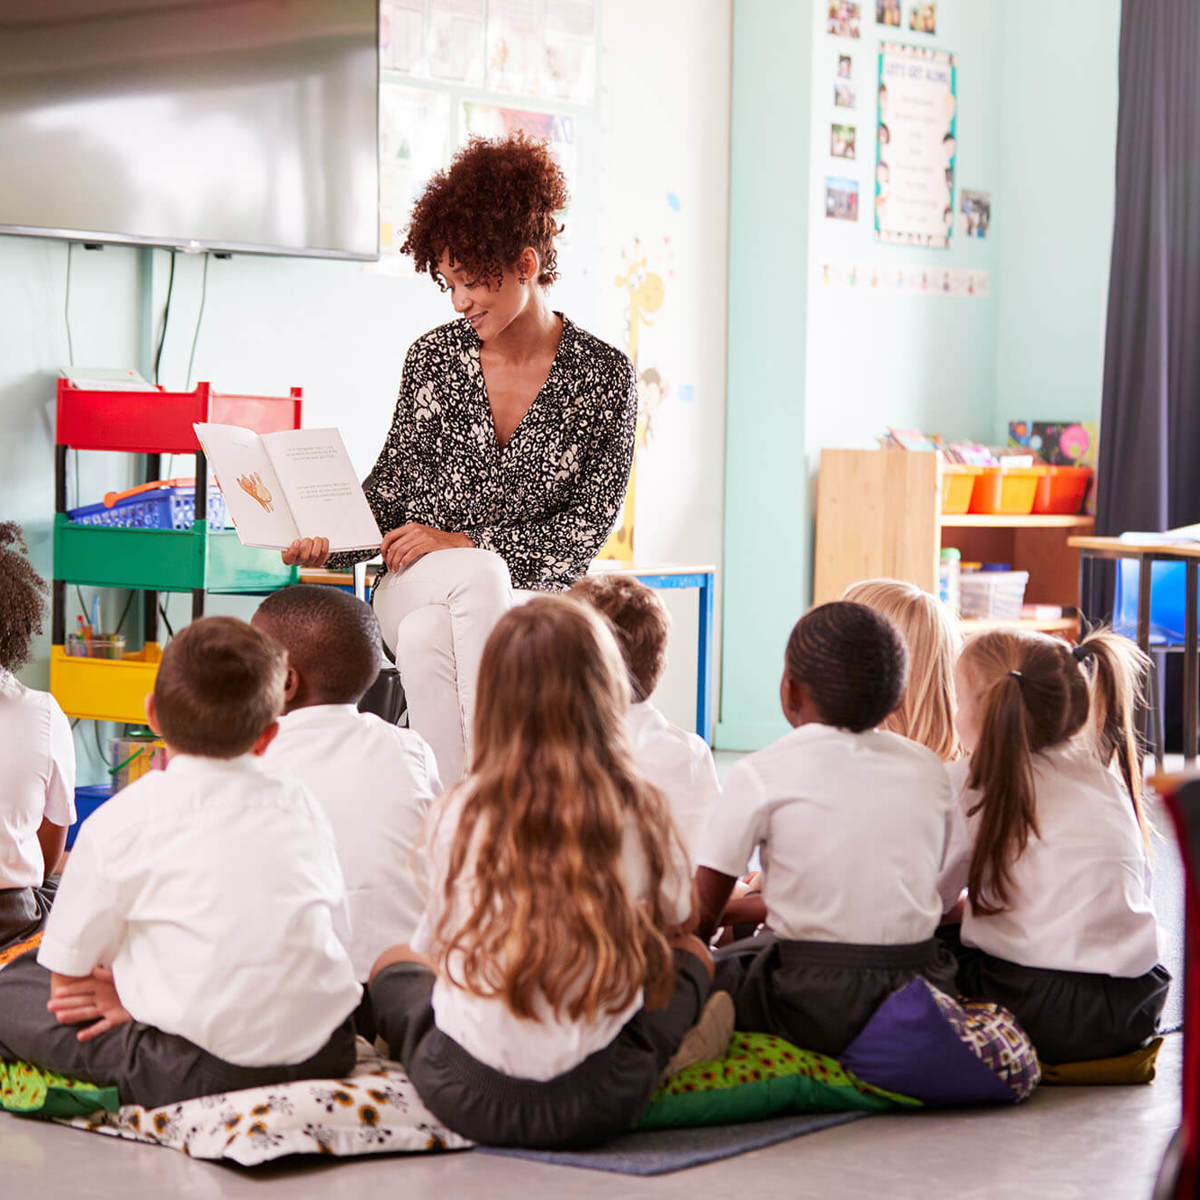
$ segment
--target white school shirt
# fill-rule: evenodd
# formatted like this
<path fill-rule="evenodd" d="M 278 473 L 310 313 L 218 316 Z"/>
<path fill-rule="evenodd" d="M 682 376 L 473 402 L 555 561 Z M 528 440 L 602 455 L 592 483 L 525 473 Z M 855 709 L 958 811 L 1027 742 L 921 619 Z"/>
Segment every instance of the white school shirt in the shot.
<path fill-rule="evenodd" d="M 937 881 L 948 835 L 950 791 L 943 764 L 930 750 L 885 730 L 855 733 L 820 724 L 799 726 L 772 745 L 741 760 L 731 772 L 706 829 L 698 862 L 727 876 L 743 875 L 755 847 L 760 851 L 768 926 L 782 939 L 872 945 L 900 945 L 922 942 L 933 936 L 942 912 Z"/>
<path fill-rule="evenodd" d="M 425 824 L 430 803 L 441 791 L 433 751 L 418 732 L 392 726 L 374 714 L 360 713 L 353 704 L 307 706 L 281 717 L 279 733 L 262 758 L 269 772 L 302 782 L 322 808 L 332 828 L 348 897 L 351 931 L 348 949 L 358 978 L 365 981 L 379 953 L 396 943 L 411 943 L 424 909 L 427 892 L 424 846 Z"/>
<path fill-rule="evenodd" d="M 251 754 L 228 760 L 174 755 L 165 771 L 148 773 L 108 801 L 81 827 L 45 930 L 37 960 L 51 971 L 82 977 L 98 965 L 111 965 L 118 996 L 135 1019 L 188 1039 L 219 1058 L 243 1066 L 295 1064 L 314 1055 L 355 1008 L 362 994 L 342 939 L 347 936 L 344 886 L 327 820 L 306 790 L 293 782 L 277 780 Z"/>
<path fill-rule="evenodd" d="M 1029 967 L 1104 974 L 1132 978 L 1145 974 L 1158 963 L 1157 924 L 1151 896 L 1147 854 L 1124 782 L 1103 766 L 1084 737 L 1033 756 L 1038 835 L 1032 834 L 1010 872 L 1009 909 L 990 917 L 973 912 L 968 896 L 961 928 L 962 941 L 993 956 Z M 942 896 L 949 908 L 966 884 L 977 818 L 966 815 L 981 800 L 981 794 L 966 787 L 971 761 L 965 758 L 948 766 L 954 797 L 954 831 L 943 874 Z"/>
<path fill-rule="evenodd" d="M 627 721 L 636 765 L 645 778 L 665 794 L 677 827 L 693 860 L 710 811 L 721 792 L 711 750 L 701 737 L 673 725 L 649 702 L 631 704 Z"/>
<path fill-rule="evenodd" d="M 500 997 L 484 997 L 467 991 L 452 980 L 459 975 L 454 955 L 448 965 L 451 979 L 439 972 L 431 995 L 436 1026 L 478 1061 L 508 1076 L 543 1081 L 568 1071 L 615 1039 L 624 1025 L 644 1004 L 640 988 L 625 1008 L 615 1013 L 598 1013 L 591 1021 L 575 1021 L 565 1014 L 556 1015 L 542 997 L 534 997 L 535 1019 L 516 1017 Z M 431 897 L 412 948 L 426 954 L 444 909 L 444 882 L 457 823 L 469 792 L 464 785 L 449 793 L 430 819 Z M 661 904 L 668 924 L 681 925 L 691 917 L 692 893 L 689 867 L 677 843 L 661 885 Z M 647 867 L 636 828 L 631 819 L 625 829 L 621 866 L 632 896 L 648 897 Z M 467 895 L 473 884 L 473 862 L 480 849 L 477 838 L 467 855 L 456 885 L 456 900 Z M 465 901 L 456 904 L 464 921 L 469 914 Z"/>
<path fill-rule="evenodd" d="M 47 871 L 37 833 L 44 819 L 64 828 L 74 824 L 75 752 L 70 724 L 53 695 L 26 687 L 9 672 L 0 667 L 0 762 L 3 766 L 4 784 L 0 791 L 0 890 L 42 885 Z"/>

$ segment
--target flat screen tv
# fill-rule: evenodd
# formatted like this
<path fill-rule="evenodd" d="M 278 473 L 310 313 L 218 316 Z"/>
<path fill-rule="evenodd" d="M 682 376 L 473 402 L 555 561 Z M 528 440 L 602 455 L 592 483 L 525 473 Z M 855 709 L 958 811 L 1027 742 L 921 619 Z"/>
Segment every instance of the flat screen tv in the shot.
<path fill-rule="evenodd" d="M 0 233 L 220 251 L 372 259 L 378 253 L 378 0 L 0 0 Z"/>

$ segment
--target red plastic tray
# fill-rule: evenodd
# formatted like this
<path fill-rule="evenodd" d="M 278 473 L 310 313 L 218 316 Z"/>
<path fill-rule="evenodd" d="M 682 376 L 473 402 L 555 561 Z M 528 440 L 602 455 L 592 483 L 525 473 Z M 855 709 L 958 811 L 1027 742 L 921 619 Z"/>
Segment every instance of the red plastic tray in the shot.
<path fill-rule="evenodd" d="M 301 428 L 302 389 L 294 386 L 287 397 L 217 393 L 208 382 L 201 382 L 191 393 L 169 392 L 162 388 L 152 391 L 91 390 L 75 388 L 67 378 L 58 379 L 56 442 L 79 449 L 118 451 L 140 453 L 196 453 L 200 448 L 192 426 L 196 421 L 237 425 L 262 433 Z"/>

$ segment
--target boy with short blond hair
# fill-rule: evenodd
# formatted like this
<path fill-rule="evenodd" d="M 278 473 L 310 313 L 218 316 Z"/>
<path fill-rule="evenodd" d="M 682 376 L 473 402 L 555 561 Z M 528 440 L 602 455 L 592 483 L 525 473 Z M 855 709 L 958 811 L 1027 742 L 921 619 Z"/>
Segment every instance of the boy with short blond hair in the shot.
<path fill-rule="evenodd" d="M 348 935 L 344 885 L 326 818 L 302 786 L 274 779 L 261 765 L 261 754 L 276 736 L 287 662 L 282 648 L 240 620 L 216 617 L 199 620 L 180 632 L 166 648 L 146 712 L 168 746 L 168 769 L 147 774 L 107 802 L 80 830 L 36 959 L 28 954 L 0 972 L 0 1060 L 21 1060 L 117 1090 L 123 1103 L 154 1107 L 192 1097 L 303 1078 L 340 1076 L 356 1061 L 351 1016 L 361 996 L 344 942 Z"/>

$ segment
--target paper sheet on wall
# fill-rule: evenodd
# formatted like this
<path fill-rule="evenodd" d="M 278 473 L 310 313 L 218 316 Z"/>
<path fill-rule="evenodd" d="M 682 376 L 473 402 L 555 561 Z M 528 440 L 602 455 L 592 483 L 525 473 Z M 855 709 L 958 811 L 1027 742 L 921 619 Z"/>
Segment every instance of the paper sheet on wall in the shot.
<path fill-rule="evenodd" d="M 478 86 L 483 80 L 484 46 L 484 0 L 430 0 L 430 73 L 435 77 Z"/>
<path fill-rule="evenodd" d="M 533 96 L 540 91 L 540 52 L 542 41 L 542 24 L 539 0 L 489 0 L 487 19 L 486 86 L 491 90 L 516 93 Z"/>
<path fill-rule="evenodd" d="M 382 0 L 380 8 L 380 46 L 381 64 L 384 68 L 411 73 L 419 72 L 425 68 L 425 0 Z"/>
<path fill-rule="evenodd" d="M 942 51 L 884 43 L 879 58 L 878 119 L 875 192 L 875 231 L 881 241 L 946 248 L 954 224 L 954 181 L 956 157 L 956 70 L 954 56 Z"/>
<path fill-rule="evenodd" d="M 584 105 L 594 103 L 596 86 L 595 7 L 593 0 L 546 0 L 542 86 L 546 95 Z"/>
<path fill-rule="evenodd" d="M 413 204 L 432 175 L 447 165 L 450 157 L 450 97 L 446 93 L 385 81 L 380 86 L 380 249 L 381 262 L 398 256 Z M 411 269 L 406 261 L 405 270 Z"/>

